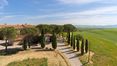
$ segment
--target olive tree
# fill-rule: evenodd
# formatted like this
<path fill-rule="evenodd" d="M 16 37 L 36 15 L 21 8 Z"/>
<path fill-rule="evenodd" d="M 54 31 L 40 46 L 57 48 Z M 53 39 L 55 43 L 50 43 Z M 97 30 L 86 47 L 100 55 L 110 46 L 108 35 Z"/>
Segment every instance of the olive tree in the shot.
<path fill-rule="evenodd" d="M 38 30 L 34 27 L 26 27 L 20 30 L 20 34 L 24 36 L 23 40 L 23 48 L 25 49 L 27 48 L 24 48 L 24 46 L 28 46 L 30 49 L 31 42 L 32 44 L 33 36 L 37 34 L 38 34 Z"/>
<path fill-rule="evenodd" d="M 4 27 L 6 28 L 2 28 L 1 31 L 2 34 L 5 41 L 5 51 L 7 52 L 8 41 L 12 39 L 15 39 L 17 31 L 16 30 L 14 27 Z"/>

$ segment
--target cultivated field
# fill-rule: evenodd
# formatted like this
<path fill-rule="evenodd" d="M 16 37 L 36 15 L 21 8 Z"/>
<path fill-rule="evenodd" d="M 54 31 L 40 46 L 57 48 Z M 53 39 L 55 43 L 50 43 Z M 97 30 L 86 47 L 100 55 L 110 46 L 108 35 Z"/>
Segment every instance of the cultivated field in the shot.
<path fill-rule="evenodd" d="M 86 64 L 86 66 L 117 66 L 117 29 L 113 28 L 114 29 L 90 29 L 92 30 L 88 29 L 89 30 L 86 29 L 81 32 L 77 32 L 74 34 L 80 33 L 81 34 L 90 41 L 90 43 L 89 41 L 91 51 L 94 52 L 94 55 L 91 60 L 93 61 L 93 64 L 88 64 L 90 65 Z M 83 61 L 81 62 L 86 62 L 84 61 L 84 57 L 79 58 Z"/>

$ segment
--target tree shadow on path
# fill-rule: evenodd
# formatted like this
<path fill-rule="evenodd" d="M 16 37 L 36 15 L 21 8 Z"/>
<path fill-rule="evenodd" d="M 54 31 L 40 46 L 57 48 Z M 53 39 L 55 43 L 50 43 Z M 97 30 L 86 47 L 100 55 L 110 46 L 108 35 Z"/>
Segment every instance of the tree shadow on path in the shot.
<path fill-rule="evenodd" d="M 23 49 L 21 48 L 8 48 L 7 52 L 5 52 L 5 49 L 0 50 L 0 55 L 2 56 L 6 56 L 15 54 L 19 52 L 19 51 L 23 51 Z"/>

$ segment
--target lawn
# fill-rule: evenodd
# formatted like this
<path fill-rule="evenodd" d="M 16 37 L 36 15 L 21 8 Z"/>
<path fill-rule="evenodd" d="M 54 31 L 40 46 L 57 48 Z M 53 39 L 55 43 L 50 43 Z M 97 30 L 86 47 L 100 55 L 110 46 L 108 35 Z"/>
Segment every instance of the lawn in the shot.
<path fill-rule="evenodd" d="M 88 39 L 90 44 L 90 47 L 91 51 L 95 53 L 93 57 L 92 58 L 93 64 L 91 65 L 90 63 L 89 65 L 87 64 L 86 66 L 116 66 L 117 64 L 117 29 L 113 28 L 115 29 L 100 29 L 88 30 L 84 30 L 81 32 L 75 32 L 75 34 L 79 33 L 83 35 L 85 38 L 86 39 Z M 84 57 L 80 58 L 83 62 L 84 61 L 83 58 Z"/>
<path fill-rule="evenodd" d="M 36 59 L 32 58 L 34 59 L 26 59 L 22 61 L 17 61 L 9 63 L 7 66 L 48 66 L 47 59 L 45 58 L 40 59 Z"/>

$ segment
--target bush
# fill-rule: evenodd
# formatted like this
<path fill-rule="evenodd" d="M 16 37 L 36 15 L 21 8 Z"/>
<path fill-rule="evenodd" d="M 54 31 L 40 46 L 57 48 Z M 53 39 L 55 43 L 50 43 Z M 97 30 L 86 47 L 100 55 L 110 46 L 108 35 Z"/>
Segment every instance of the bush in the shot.
<path fill-rule="evenodd" d="M 22 61 L 17 61 L 9 63 L 7 66 L 48 66 L 47 59 L 45 58 L 40 59 L 36 59 L 32 58 L 34 59 L 26 59 Z"/>

